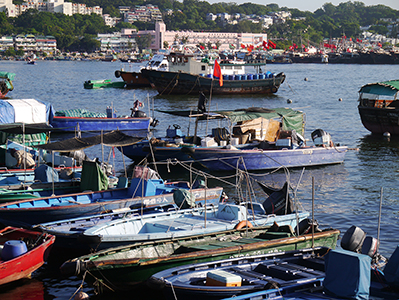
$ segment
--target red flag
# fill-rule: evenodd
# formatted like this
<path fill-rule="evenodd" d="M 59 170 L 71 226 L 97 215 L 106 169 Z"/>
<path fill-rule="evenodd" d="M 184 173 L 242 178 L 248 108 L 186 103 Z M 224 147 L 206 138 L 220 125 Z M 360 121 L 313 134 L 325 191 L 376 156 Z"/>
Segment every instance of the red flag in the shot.
<path fill-rule="evenodd" d="M 276 44 L 270 40 L 268 40 L 268 44 L 274 49 L 276 48 Z"/>
<path fill-rule="evenodd" d="M 215 78 L 219 78 L 219 85 L 222 86 L 223 86 L 223 77 L 221 72 L 221 68 L 218 62 L 216 61 L 218 60 L 215 60 L 214 67 L 213 77 Z"/>
<path fill-rule="evenodd" d="M 294 49 L 297 49 L 298 47 L 294 42 L 293 45 L 292 45 Z"/>

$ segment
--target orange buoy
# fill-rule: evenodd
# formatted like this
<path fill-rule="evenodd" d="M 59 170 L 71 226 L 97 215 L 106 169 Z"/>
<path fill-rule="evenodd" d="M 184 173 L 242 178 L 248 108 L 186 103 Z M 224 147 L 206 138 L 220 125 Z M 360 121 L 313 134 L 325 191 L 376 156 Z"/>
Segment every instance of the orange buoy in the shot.
<path fill-rule="evenodd" d="M 238 223 L 235 227 L 235 229 L 239 230 L 240 229 L 244 228 L 245 227 L 251 228 L 253 227 L 252 223 L 246 220 L 244 221 L 242 221 Z"/>

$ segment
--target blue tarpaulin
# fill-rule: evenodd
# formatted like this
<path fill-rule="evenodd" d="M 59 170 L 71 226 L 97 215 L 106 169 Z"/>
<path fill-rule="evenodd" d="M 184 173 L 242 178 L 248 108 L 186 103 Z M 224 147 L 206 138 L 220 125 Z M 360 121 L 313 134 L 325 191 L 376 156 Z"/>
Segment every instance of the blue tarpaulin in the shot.
<path fill-rule="evenodd" d="M 324 286 L 327 292 L 331 293 L 336 296 L 352 299 L 365 300 L 369 299 L 369 295 L 371 276 L 371 259 L 369 256 L 352 252 L 346 250 L 339 249 L 335 250 L 331 250 L 326 256 L 325 263 L 325 268 L 326 276 L 324 282 Z"/>
<path fill-rule="evenodd" d="M 32 99 L 5 99 L 0 102 L 0 123 L 4 124 L 17 123 L 45 123 L 49 123 L 49 120 L 54 116 L 54 110 L 51 104 L 46 103 L 38 100 Z M 38 109 L 41 105 L 44 109 Z"/>
<path fill-rule="evenodd" d="M 385 278 L 390 285 L 397 287 L 399 287 L 399 246 L 397 246 L 397 247 L 389 259 L 387 264 L 384 269 Z"/>

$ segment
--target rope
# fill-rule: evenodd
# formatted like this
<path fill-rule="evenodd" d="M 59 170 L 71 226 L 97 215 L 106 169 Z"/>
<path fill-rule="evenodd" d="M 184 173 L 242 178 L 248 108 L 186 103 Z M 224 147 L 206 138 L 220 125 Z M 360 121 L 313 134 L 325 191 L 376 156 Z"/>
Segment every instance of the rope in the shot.
<path fill-rule="evenodd" d="M 196 76 L 196 81 L 194 83 L 193 87 L 191 89 L 186 95 L 189 95 L 192 91 L 196 85 L 197 83 L 198 81 L 199 83 L 199 75 Z"/>
<path fill-rule="evenodd" d="M 161 95 L 166 91 L 166 90 L 172 82 L 178 75 L 177 73 L 173 79 L 172 77 L 172 79 L 169 83 L 161 93 L 158 94 Z"/>

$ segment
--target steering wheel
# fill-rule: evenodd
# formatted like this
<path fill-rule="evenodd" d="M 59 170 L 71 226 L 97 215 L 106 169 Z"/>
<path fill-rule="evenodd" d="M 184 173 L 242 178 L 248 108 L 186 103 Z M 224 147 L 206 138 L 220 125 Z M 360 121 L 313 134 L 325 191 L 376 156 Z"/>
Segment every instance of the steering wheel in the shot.
<path fill-rule="evenodd" d="M 173 124 L 174 129 L 180 129 L 181 127 L 181 126 L 177 124 Z"/>

